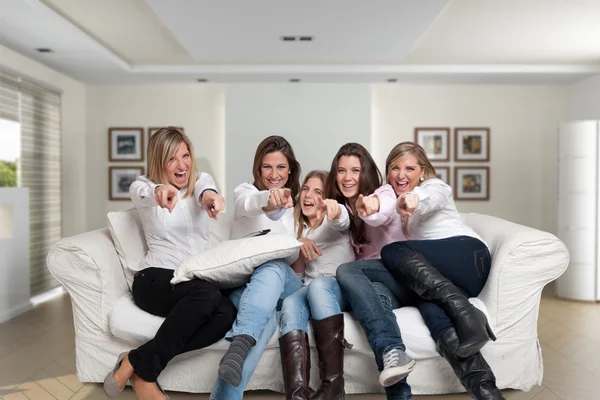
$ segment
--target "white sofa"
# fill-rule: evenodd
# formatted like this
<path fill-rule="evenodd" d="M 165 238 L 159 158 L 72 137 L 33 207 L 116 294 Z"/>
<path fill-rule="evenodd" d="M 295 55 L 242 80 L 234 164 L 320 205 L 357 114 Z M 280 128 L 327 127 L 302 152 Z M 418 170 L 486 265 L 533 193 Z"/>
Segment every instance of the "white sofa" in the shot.
<path fill-rule="evenodd" d="M 542 382 L 543 364 L 537 333 L 537 322 L 541 293 L 544 286 L 561 275 L 568 265 L 569 255 L 563 243 L 551 234 L 486 215 L 476 214 L 462 214 L 463 218 L 490 246 L 493 261 L 488 281 L 478 298 L 483 306 L 498 340 L 485 346 L 481 351 L 496 373 L 498 387 L 526 390 Z M 153 337 L 163 319 L 143 312 L 134 305 L 109 229 L 102 229 L 62 239 L 51 250 L 47 259 L 49 269 L 68 291 L 72 300 L 76 338 L 76 359 L 78 379 L 83 382 L 101 382 L 114 363 L 119 353 L 138 346 Z M 448 365 L 435 351 L 435 346 L 417 309 L 410 307 L 394 310 L 409 354 L 418 361 L 409 379 L 414 394 L 432 394 L 464 391 Z M 188 392 L 210 392 L 216 379 L 218 363 L 229 343 L 222 340 L 207 348 L 175 357 L 158 379 L 165 389 Z M 346 393 L 375 393 L 383 391 L 377 380 L 378 375 L 372 352 L 361 327 L 351 314 L 345 313 L 346 337 L 355 347 L 345 353 Z M 280 392 L 284 390 L 276 332 L 270 341 L 247 390 L 267 389 Z M 228 234 L 231 222 L 225 214 L 212 228 L 222 236 Z M 314 341 L 311 334 L 313 365 L 311 384 L 315 388 L 319 379 Z"/>

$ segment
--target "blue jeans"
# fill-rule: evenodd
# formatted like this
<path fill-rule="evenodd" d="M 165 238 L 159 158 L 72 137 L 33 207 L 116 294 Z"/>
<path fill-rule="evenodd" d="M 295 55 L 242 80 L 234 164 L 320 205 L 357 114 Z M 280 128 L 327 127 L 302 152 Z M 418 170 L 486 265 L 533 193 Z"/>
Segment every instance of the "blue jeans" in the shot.
<path fill-rule="evenodd" d="M 284 299 L 302 287 L 302 282 L 296 275 L 290 266 L 281 260 L 273 260 L 261 265 L 255 270 L 240 299 L 237 317 L 233 325 L 231 332 L 232 336 L 243 335 L 241 334 L 249 335 L 257 341 L 274 310 L 276 309 L 279 300 Z"/>
<path fill-rule="evenodd" d="M 405 350 L 405 348 L 393 309 L 409 304 L 414 298 L 412 291 L 398 284 L 394 278 L 380 260 L 361 260 L 341 265 L 336 272 L 337 280 L 355 315 L 363 327 L 374 353 L 379 372 L 383 370 L 383 355 L 387 350 L 395 348 Z M 405 379 L 385 389 L 388 400 L 407 400 L 412 398 L 411 390 Z"/>
<path fill-rule="evenodd" d="M 335 278 L 329 276 L 327 277 L 320 277 L 313 280 L 308 285 L 300 289 L 285 299 L 282 306 L 280 320 L 280 326 L 281 336 L 295 330 L 301 330 L 306 332 L 308 329 L 308 320 L 311 318 L 316 320 L 320 320 L 335 315 L 340 314 L 344 309 L 348 309 L 349 305 L 343 296 L 340 288 Z"/>
<path fill-rule="evenodd" d="M 273 335 L 277 327 L 277 313 L 276 309 L 279 298 L 283 299 L 296 291 L 303 284 L 288 265 L 280 260 L 274 260 L 266 263 L 257 268 L 248 284 L 237 289 L 230 294 L 230 298 L 239 311 L 234 326 L 227 336 L 229 337 L 240 334 L 249 334 L 256 340 L 256 344 L 251 348 L 244 363 L 242 371 L 242 382 L 237 388 L 219 378 L 218 377 L 210 397 L 211 400 L 235 400 L 242 399 L 244 390 L 257 366 L 269 340 Z M 236 324 L 240 325 L 241 332 L 235 332 Z M 269 308 L 267 302 L 271 303 L 271 307 L 268 314 L 264 314 Z M 256 322 L 255 318 L 265 322 Z M 242 308 L 247 311 L 242 314 Z"/>

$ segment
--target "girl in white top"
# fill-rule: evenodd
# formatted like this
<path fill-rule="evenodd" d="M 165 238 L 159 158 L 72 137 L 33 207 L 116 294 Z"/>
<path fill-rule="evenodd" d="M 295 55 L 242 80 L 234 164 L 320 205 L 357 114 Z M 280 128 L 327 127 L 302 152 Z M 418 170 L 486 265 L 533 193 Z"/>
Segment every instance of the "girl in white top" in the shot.
<path fill-rule="evenodd" d="M 213 399 L 235 399 L 242 398 L 244 388 L 251 376 L 269 339 L 276 329 L 276 309 L 278 302 L 294 292 L 302 286 L 302 281 L 284 260 L 272 260 L 256 268 L 248 284 L 232 293 L 231 298 L 238 307 L 238 314 L 231 331 L 232 342 L 219 367 L 219 378 L 211 395 Z M 242 184 L 235 189 L 234 198 L 235 204 L 232 237 L 239 238 L 267 229 L 275 233 L 286 233 L 293 236 L 293 208 L 299 187 L 300 166 L 295 157 L 292 147 L 282 136 L 271 136 L 261 142 L 256 151 L 253 168 L 254 184 Z"/>
<path fill-rule="evenodd" d="M 307 331 L 309 318 L 312 317 L 319 356 L 320 375 L 322 379 L 321 386 L 312 399 L 335 399 L 344 397 L 343 362 L 343 346 L 340 351 L 335 351 L 335 346 L 320 346 L 334 337 L 347 346 L 343 333 L 343 316 L 335 293 L 321 279 L 313 281 L 317 277 L 329 277 L 333 280 L 337 267 L 345 262 L 354 261 L 355 255 L 350 240 L 349 229 L 350 221 L 347 209 L 335 200 L 323 198 L 324 189 L 328 174 L 326 171 L 311 171 L 305 178 L 295 210 L 295 224 L 297 237 L 303 244 L 300 257 L 292 266 L 297 273 L 304 275 L 304 287 L 294 293 L 283 301 L 280 323 L 281 336 L 279 340 L 283 370 L 286 398 L 291 399 L 308 399 L 310 392 L 309 386 L 310 368 L 310 350 Z"/>
<path fill-rule="evenodd" d="M 438 352 L 450 363 L 468 392 L 476 399 L 503 399 L 496 385 L 494 375 L 479 351 L 490 339 L 495 340 L 484 313 L 477 309 L 468 301 L 468 297 L 476 297 L 485 285 L 491 266 L 491 255 L 487 246 L 479 236 L 463 222 L 453 200 L 451 188 L 435 176 L 435 171 L 422 147 L 412 142 L 399 143 L 391 152 L 386 163 L 387 177 L 398 197 L 397 210 L 403 219 L 403 229 L 408 240 L 387 245 L 381 251 L 382 260 L 385 266 L 399 283 L 406 285 L 418 295 L 417 305 L 437 345 Z"/>
<path fill-rule="evenodd" d="M 140 176 L 130 187 L 130 195 L 140 217 L 149 251 L 137 267 L 132 289 L 133 298 L 136 305 L 145 311 L 166 318 L 153 339 L 136 349 L 120 355 L 114 370 L 109 373 L 104 382 L 105 393 L 111 398 L 117 396 L 130 378 L 138 398 L 167 398 L 158 385 L 157 378 L 170 360 L 178 354 L 206 347 L 220 340 L 231 326 L 237 312 L 230 299 L 222 294 L 214 284 L 197 279 L 173 286 L 170 282 L 176 269 L 185 257 L 203 251 L 207 245 L 208 235 L 208 218 L 217 218 L 218 213 L 223 210 L 224 200 L 216 191 L 212 177 L 204 173 L 197 177 L 191 142 L 180 128 L 168 127 L 161 129 L 151 137 L 148 147 L 148 177 Z"/>

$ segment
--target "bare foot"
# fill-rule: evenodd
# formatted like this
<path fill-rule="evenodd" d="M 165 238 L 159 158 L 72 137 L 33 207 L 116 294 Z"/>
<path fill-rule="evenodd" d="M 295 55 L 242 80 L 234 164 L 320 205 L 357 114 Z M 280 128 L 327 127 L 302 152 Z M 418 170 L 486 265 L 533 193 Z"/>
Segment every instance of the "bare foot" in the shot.
<path fill-rule="evenodd" d="M 132 375 L 132 381 L 137 398 L 141 400 L 165 400 L 166 398 L 164 394 L 160 390 L 155 382 L 148 382 L 144 380 L 135 374 Z"/>
<path fill-rule="evenodd" d="M 125 356 L 121 362 L 119 369 L 114 373 L 115 382 L 116 380 L 118 387 L 122 389 L 126 385 L 127 381 L 131 378 L 134 372 L 134 368 L 129 361 L 128 356 Z"/>

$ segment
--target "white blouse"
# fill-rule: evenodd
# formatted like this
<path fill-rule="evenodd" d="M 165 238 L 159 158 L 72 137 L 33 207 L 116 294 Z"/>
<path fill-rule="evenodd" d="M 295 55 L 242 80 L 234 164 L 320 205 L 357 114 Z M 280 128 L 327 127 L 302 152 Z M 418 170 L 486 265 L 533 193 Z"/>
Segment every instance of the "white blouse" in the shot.
<path fill-rule="evenodd" d="M 292 235 L 294 234 L 294 225 L 293 208 L 286 209 L 284 208 L 269 212 L 265 212 L 261 209 L 268 205 L 269 197 L 269 190 L 260 191 L 252 184 L 248 183 L 244 183 L 237 186 L 234 191 L 234 220 L 231 233 L 231 239 L 238 239 L 255 232 L 267 229 L 271 229 L 271 233 L 286 233 Z"/>
<path fill-rule="evenodd" d="M 156 201 L 154 190 L 158 185 L 151 181 L 145 176 L 141 176 L 131 184 L 129 191 L 131 199 L 139 213 L 148 247 L 148 251 L 135 270 L 140 270 L 150 267 L 156 267 L 176 270 L 183 260 L 189 256 L 204 251 L 207 247 L 209 236 L 208 214 L 200 202 L 200 197 L 205 190 L 217 190 L 212 177 L 205 173 L 201 173 L 199 178 L 196 182 L 194 196 L 182 199 L 186 192 L 185 188 L 178 191 L 178 200 L 172 211 L 160 207 Z"/>
<path fill-rule="evenodd" d="M 430 240 L 441 239 L 458 236 L 469 236 L 480 240 L 485 243 L 481 237 L 471 228 L 463 222 L 453 199 L 451 187 L 438 178 L 432 178 L 427 180 L 413 189 L 412 193 L 417 194 L 419 201 L 418 207 L 409 219 L 407 240 Z"/>
<path fill-rule="evenodd" d="M 313 261 L 307 261 L 306 264 L 304 283 L 306 286 L 311 280 L 321 276 L 335 276 L 336 270 L 341 264 L 355 260 L 355 253 L 351 243 L 349 229 L 350 223 L 349 214 L 345 206 L 339 205 L 342 213 L 340 217 L 336 220 L 329 221 L 325 215 L 321 225 L 312 231 L 307 227 L 303 230 L 303 236 L 315 242 L 322 254 Z"/>

